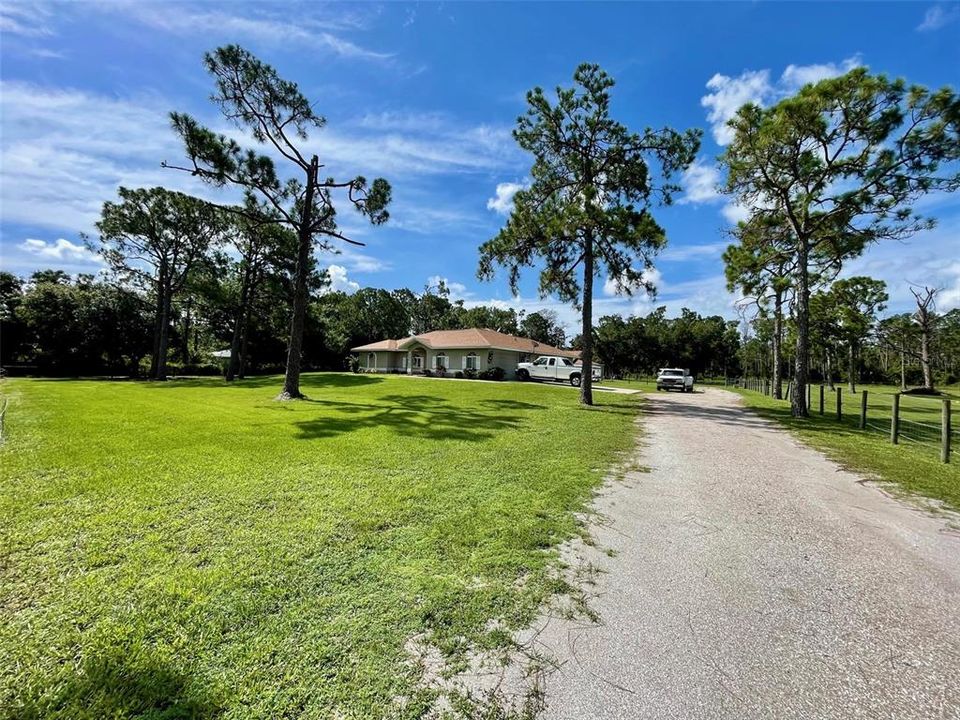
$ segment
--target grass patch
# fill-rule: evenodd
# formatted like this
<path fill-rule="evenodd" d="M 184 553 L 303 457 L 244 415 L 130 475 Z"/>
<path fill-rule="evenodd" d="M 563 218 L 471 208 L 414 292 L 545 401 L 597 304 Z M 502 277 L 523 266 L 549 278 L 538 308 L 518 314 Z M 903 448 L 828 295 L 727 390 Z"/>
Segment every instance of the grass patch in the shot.
<path fill-rule="evenodd" d="M 257 378 L 226 386 L 216 378 L 158 383 L 5 379 L 1 388 L 11 398 L 6 441 L 0 451 L 0 706 L 13 717 L 143 718 L 419 717 L 432 699 L 419 685 L 420 670 L 408 662 L 403 648 L 411 637 L 424 636 L 454 660 L 471 647 L 504 643 L 508 634 L 491 635 L 492 618 L 508 629 L 525 625 L 560 584 L 554 571 L 557 544 L 578 532 L 575 518 L 615 460 L 633 446 L 637 397 L 597 394 L 595 409 L 579 408 L 575 391 L 533 384 L 489 384 L 368 375 L 314 374 L 303 377 L 307 402 L 274 403 L 279 378 Z"/>
<path fill-rule="evenodd" d="M 763 415 L 781 423 L 797 436 L 844 466 L 896 484 L 908 492 L 936 499 L 955 509 L 960 509 L 960 438 L 957 433 L 960 416 L 960 399 L 954 390 L 946 396 L 952 397 L 953 451 L 950 464 L 940 463 L 939 435 L 941 400 L 924 397 L 901 396 L 901 427 L 904 436 L 899 445 L 890 444 L 889 433 L 892 399 L 898 389 L 890 386 L 862 386 L 855 395 L 842 388 L 842 422 L 836 419 L 836 393 L 825 389 L 825 414 L 819 415 L 819 391 L 815 385 L 812 389 L 811 417 L 797 420 L 791 416 L 788 402 L 777 400 L 756 392 L 733 387 L 726 388 L 741 395 L 746 405 Z M 868 390 L 867 430 L 859 430 L 860 390 Z"/>

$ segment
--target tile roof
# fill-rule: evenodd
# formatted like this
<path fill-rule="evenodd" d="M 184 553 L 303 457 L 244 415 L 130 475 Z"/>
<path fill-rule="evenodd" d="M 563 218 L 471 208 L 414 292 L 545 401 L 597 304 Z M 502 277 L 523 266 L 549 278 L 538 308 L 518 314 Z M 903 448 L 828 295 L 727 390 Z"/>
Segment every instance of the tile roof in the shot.
<path fill-rule="evenodd" d="M 352 348 L 350 349 L 353 351 L 397 351 L 398 349 L 397 345 L 400 341 L 392 339 L 388 339 Z"/>
<path fill-rule="evenodd" d="M 433 350 L 446 349 L 499 349 L 534 354 L 556 355 L 574 358 L 579 356 L 579 351 L 562 349 L 527 338 L 502 333 L 490 329 L 470 328 L 459 330 L 440 330 L 409 337 L 399 340 L 386 340 L 352 348 L 353 351 L 403 351 L 417 342 Z"/>

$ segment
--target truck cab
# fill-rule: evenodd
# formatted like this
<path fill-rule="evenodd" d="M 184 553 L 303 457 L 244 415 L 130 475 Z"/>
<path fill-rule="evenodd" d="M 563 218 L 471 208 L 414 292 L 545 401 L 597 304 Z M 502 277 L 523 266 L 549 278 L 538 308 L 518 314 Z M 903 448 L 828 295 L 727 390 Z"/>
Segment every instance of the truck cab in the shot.
<path fill-rule="evenodd" d="M 658 371 L 656 382 L 656 387 L 658 391 L 664 390 L 668 391 L 674 389 L 684 392 L 693 392 L 693 388 L 694 380 L 688 369 L 682 368 L 663 368 Z"/>
<path fill-rule="evenodd" d="M 560 356 L 540 356 L 535 361 L 519 363 L 517 367 L 517 377 L 521 380 L 530 380 L 568 382 L 575 387 L 581 385 L 582 370 L 571 358 Z M 600 368 L 594 366 L 592 376 L 594 380 L 599 380 L 601 376 Z"/>

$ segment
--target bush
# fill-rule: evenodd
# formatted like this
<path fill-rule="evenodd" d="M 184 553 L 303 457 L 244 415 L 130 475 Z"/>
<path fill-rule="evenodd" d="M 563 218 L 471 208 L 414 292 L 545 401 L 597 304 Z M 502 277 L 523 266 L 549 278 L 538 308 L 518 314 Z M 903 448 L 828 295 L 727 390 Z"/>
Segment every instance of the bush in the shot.
<path fill-rule="evenodd" d="M 464 377 L 464 373 L 461 371 L 456 371 L 455 376 L 455 378 L 459 379 L 463 379 Z"/>
<path fill-rule="evenodd" d="M 434 373 L 432 370 L 428 369 L 424 369 L 423 374 L 427 377 L 434 377 Z"/>
<path fill-rule="evenodd" d="M 478 379 L 478 373 L 476 369 L 468 369 L 463 372 L 463 376 L 468 379 Z"/>
<path fill-rule="evenodd" d="M 223 367 L 218 363 L 184 363 L 167 362 L 167 374 L 173 376 L 214 376 L 224 374 Z"/>
<path fill-rule="evenodd" d="M 485 370 L 479 374 L 480 379 L 499 381 L 503 380 L 505 376 L 505 372 L 502 368 L 497 366 Z"/>

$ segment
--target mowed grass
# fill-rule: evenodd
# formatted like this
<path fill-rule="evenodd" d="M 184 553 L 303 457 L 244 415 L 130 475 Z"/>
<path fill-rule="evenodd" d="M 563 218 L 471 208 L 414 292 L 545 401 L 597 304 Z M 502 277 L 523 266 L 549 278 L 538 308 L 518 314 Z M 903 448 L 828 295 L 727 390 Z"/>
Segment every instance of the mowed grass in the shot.
<path fill-rule="evenodd" d="M 852 395 L 845 386 L 840 386 L 842 422 L 836 419 L 836 391 L 824 390 L 824 415 L 819 415 L 819 391 L 817 385 L 812 388 L 811 417 L 797 420 L 791 416 L 788 400 L 779 401 L 754 391 L 727 387 L 742 396 L 746 405 L 784 425 L 804 441 L 820 450 L 844 466 L 896 484 L 905 490 L 938 500 L 955 509 L 960 509 L 960 401 L 956 388 L 949 388 L 945 396 L 951 399 L 952 438 L 953 450 L 950 465 L 940 462 L 940 434 L 942 399 L 905 395 L 900 400 L 901 436 L 899 445 L 892 445 L 889 437 L 893 397 L 898 388 L 890 386 L 863 385 Z M 867 390 L 867 430 L 859 430 L 861 390 Z"/>
<path fill-rule="evenodd" d="M 420 717 L 432 698 L 418 683 L 422 671 L 405 650 L 412 638 L 424 638 L 456 662 L 470 647 L 498 647 L 509 641 L 502 629 L 526 625 L 549 594 L 564 589 L 555 571 L 557 544 L 579 532 L 575 516 L 622 453 L 633 448 L 638 399 L 598 392 L 596 409 L 581 409 L 571 388 L 343 374 L 305 375 L 307 402 L 275 403 L 279 378 L 259 378 L 228 386 L 216 379 L 154 383 L 87 381 L 4 380 L 1 388 L 10 401 L 5 444 L 0 449 L 0 557 L 0 713 L 16 718 L 347 718 Z"/>

